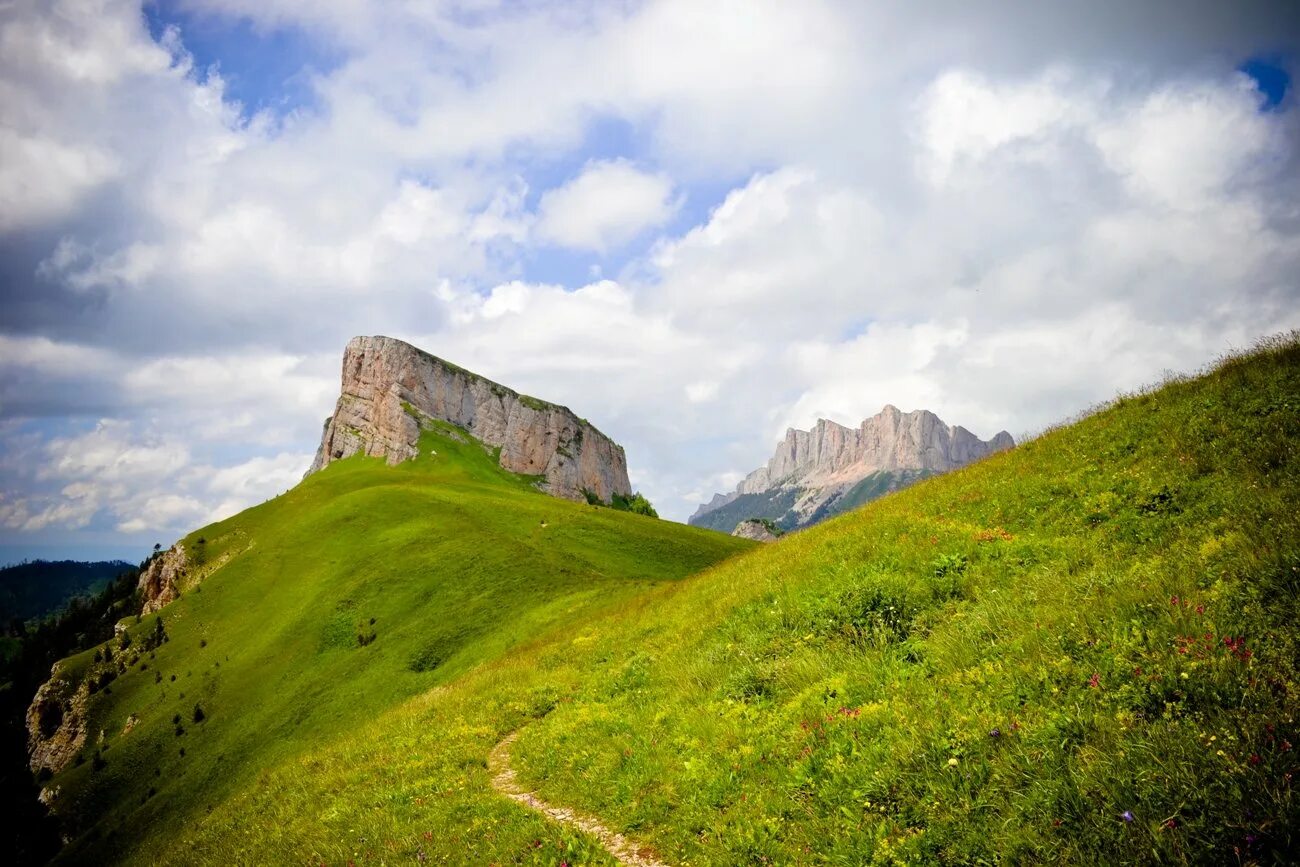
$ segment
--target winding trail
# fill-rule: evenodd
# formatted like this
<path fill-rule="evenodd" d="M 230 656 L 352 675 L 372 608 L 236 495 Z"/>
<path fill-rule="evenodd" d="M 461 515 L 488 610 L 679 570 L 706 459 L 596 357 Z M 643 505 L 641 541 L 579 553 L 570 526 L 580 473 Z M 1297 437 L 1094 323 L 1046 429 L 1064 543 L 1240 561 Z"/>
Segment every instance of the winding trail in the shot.
<path fill-rule="evenodd" d="M 568 825 L 597 838 L 608 852 L 623 865 L 630 867 L 667 867 L 649 848 L 640 846 L 622 835 L 611 830 L 596 819 L 573 810 L 548 804 L 533 792 L 525 791 L 518 781 L 515 770 L 511 766 L 510 748 L 520 732 L 516 731 L 499 742 L 488 756 L 488 767 L 493 788 L 507 797 L 557 822 Z"/>

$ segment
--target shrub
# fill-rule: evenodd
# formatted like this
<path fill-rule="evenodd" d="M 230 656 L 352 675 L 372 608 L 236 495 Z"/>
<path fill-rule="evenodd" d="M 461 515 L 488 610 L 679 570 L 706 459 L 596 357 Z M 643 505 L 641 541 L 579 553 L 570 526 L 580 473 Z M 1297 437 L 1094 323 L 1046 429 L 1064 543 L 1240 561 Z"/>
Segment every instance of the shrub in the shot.
<path fill-rule="evenodd" d="M 194 723 L 201 723 L 205 718 L 205 714 L 200 705 L 196 703 L 193 711 L 192 718 Z"/>
<path fill-rule="evenodd" d="M 647 498 L 639 492 L 628 495 L 614 494 L 610 504 L 612 508 L 650 517 L 657 518 L 657 512 Z"/>

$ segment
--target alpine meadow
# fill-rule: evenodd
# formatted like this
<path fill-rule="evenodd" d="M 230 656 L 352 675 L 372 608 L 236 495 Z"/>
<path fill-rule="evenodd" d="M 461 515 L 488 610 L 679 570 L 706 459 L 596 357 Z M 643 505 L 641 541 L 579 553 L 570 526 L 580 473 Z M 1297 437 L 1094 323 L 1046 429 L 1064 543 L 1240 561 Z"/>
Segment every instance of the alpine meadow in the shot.
<path fill-rule="evenodd" d="M 16 867 L 759 867 L 1300 866 L 1300 1 L 1106 0 L 1070 3 L 949 0 L 1 0 L 0 5 L 0 864 Z"/>
<path fill-rule="evenodd" d="M 432 862 L 439 863 L 606 863 L 611 857 L 591 836 L 516 805 L 493 788 L 487 756 L 509 734 L 514 771 L 540 798 L 597 817 L 669 863 L 896 863 L 1011 860 L 1083 862 L 1285 860 L 1297 850 L 1297 632 L 1300 568 L 1300 342 L 1289 336 L 1196 377 L 1126 397 L 1074 424 L 766 546 L 535 492 L 454 427 L 426 423 L 417 459 L 394 466 L 360 455 L 337 462 L 284 495 L 184 538 L 197 562 L 180 598 L 114 640 L 63 663 L 62 677 L 95 680 L 107 651 L 127 667 L 94 695 L 86 728 L 105 733 L 53 779 L 56 809 L 74 835 L 60 863 Z"/>

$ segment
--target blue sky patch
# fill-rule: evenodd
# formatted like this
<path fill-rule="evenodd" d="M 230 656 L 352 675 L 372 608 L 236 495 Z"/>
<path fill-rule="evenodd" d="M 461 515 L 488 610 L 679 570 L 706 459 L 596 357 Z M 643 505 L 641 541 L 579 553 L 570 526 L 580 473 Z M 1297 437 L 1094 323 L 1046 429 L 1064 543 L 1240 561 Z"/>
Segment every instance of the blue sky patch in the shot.
<path fill-rule="evenodd" d="M 1291 77 L 1287 69 L 1276 59 L 1253 58 L 1238 68 L 1253 79 L 1258 89 L 1266 98 L 1262 110 L 1277 111 L 1290 88 Z"/>
<path fill-rule="evenodd" d="M 145 6 L 144 11 L 151 34 L 156 41 L 170 25 L 179 28 L 182 44 L 192 55 L 197 69 L 217 68 L 226 84 L 226 96 L 243 104 L 245 116 L 265 110 L 282 117 L 298 108 L 312 108 L 316 102 L 310 79 L 313 74 L 330 72 L 342 62 L 341 55 L 324 50 L 299 29 L 286 27 L 262 31 L 245 18 L 232 18 L 189 10 L 175 0 L 160 0 Z"/>

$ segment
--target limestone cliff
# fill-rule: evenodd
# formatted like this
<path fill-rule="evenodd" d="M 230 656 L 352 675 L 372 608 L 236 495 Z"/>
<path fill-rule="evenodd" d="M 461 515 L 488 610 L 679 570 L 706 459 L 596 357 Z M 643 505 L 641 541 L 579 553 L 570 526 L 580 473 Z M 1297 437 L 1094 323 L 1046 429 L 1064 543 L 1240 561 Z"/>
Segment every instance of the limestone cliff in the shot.
<path fill-rule="evenodd" d="M 755 517 L 772 519 L 785 529 L 805 526 L 861 504 L 924 477 L 950 470 L 1014 445 L 1012 437 L 1004 430 L 985 442 L 961 426 L 948 426 L 933 413 L 925 410 L 904 413 L 891 405 L 853 429 L 822 418 L 810 431 L 789 429 L 768 463 L 746 476 L 732 493 L 715 495 L 709 503 L 699 506 L 689 523 L 726 531 L 744 519 Z"/>
<path fill-rule="evenodd" d="M 33 773 L 45 767 L 52 772 L 58 772 L 71 762 L 84 745 L 86 738 L 86 708 L 90 686 L 85 680 L 75 687 L 60 674 L 60 664 L 56 663 L 51 672 L 51 679 L 40 687 L 26 712 L 26 724 L 28 735 L 29 765 Z"/>
<path fill-rule="evenodd" d="M 344 352 L 341 393 L 334 415 L 326 421 L 318 453 L 308 473 L 316 472 L 331 462 L 357 453 L 385 457 L 391 465 L 417 456 L 421 415 L 459 426 L 487 445 L 500 448 L 500 466 L 515 473 L 541 476 L 540 489 L 559 497 L 582 500 L 588 490 L 608 503 L 614 494 L 631 494 L 623 448 L 567 408 L 521 394 L 393 338 L 376 336 L 352 338 Z"/>
<path fill-rule="evenodd" d="M 183 545 L 179 541 L 164 552 L 153 557 L 141 571 L 137 585 L 142 599 L 142 614 L 146 615 L 155 612 L 175 599 L 179 594 L 181 579 L 186 576 L 188 568 L 188 559 Z"/>

